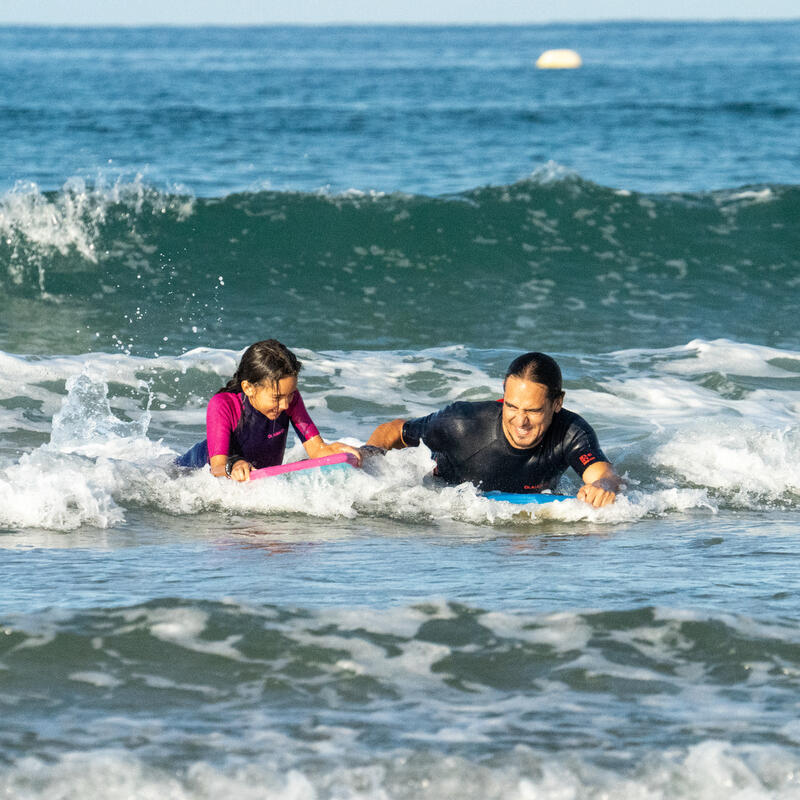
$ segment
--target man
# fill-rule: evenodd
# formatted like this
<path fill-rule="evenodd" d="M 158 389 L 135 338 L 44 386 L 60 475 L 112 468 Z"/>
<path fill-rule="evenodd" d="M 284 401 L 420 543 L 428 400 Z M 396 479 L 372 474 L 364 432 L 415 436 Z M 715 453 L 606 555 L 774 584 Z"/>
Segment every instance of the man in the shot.
<path fill-rule="evenodd" d="M 563 408 L 562 376 L 558 364 L 546 354 L 531 352 L 518 357 L 510 364 L 504 380 L 503 401 L 457 402 L 428 416 L 410 420 L 396 419 L 378 426 L 366 444 L 386 449 L 396 449 L 417 446 L 421 440 L 430 448 L 436 461 L 436 474 L 452 485 L 468 481 L 486 491 L 529 493 L 555 489 L 561 476 L 571 465 L 584 482 L 576 497 L 597 508 L 613 503 L 622 481 L 601 451 L 594 430 L 583 418 Z"/>

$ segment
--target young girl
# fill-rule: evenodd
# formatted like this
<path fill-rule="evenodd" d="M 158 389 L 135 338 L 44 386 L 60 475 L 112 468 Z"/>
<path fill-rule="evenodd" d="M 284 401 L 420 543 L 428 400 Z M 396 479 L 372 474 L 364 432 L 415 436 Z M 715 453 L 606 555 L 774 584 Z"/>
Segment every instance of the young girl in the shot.
<path fill-rule="evenodd" d="M 180 466 L 198 468 L 210 464 L 212 474 L 240 481 L 248 481 L 251 469 L 282 464 L 290 421 L 309 456 L 315 458 L 339 452 L 351 452 L 361 461 L 360 451 L 341 442 L 326 444 L 308 414 L 297 387 L 297 377 L 302 365 L 294 354 L 278 341 L 272 339 L 254 343 L 246 350 L 232 379 L 210 399 L 207 410 L 207 439 L 197 444 L 175 462 Z"/>

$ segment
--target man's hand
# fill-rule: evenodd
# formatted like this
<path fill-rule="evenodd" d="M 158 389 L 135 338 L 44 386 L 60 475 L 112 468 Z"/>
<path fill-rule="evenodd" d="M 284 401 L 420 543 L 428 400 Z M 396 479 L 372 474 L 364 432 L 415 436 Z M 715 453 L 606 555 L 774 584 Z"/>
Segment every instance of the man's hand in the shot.
<path fill-rule="evenodd" d="M 597 462 L 587 467 L 582 476 L 584 484 L 577 494 L 577 498 L 597 508 L 612 504 L 615 500 L 621 486 L 621 480 L 614 470 L 611 464 L 607 462 Z"/>
<path fill-rule="evenodd" d="M 612 504 L 616 498 L 616 491 L 612 488 L 608 484 L 601 480 L 591 484 L 584 484 L 577 494 L 577 498 L 595 507 L 600 507 Z"/>

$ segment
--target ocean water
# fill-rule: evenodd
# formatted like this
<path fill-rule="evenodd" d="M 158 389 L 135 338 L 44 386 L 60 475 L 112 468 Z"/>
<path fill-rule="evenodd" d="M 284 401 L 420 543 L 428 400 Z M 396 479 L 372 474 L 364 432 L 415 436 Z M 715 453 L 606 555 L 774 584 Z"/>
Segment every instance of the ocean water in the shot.
<path fill-rule="evenodd" d="M 800 343 L 795 316 L 800 290 L 800 21 L 780 23 L 638 24 L 466 28 L 0 29 L 0 795 L 14 798 L 235 797 L 289 800 L 789 798 L 800 798 Z M 206 400 L 228 379 L 247 344 L 274 335 L 305 362 L 299 385 L 323 436 L 359 444 L 384 419 L 428 413 L 454 400 L 498 398 L 505 366 L 522 350 L 550 351 L 563 366 L 567 406 L 588 418 L 629 488 L 613 507 L 595 510 L 571 500 L 526 510 L 479 496 L 471 485 L 438 489 L 424 481 L 432 462 L 425 447 L 392 453 L 357 470 L 276 478 L 244 486 L 174 469 L 171 460 L 203 435 Z M 585 61 L 578 72 L 537 72 L 532 62 L 549 47 L 574 47 Z M 289 460 L 305 452 L 290 440 Z"/>

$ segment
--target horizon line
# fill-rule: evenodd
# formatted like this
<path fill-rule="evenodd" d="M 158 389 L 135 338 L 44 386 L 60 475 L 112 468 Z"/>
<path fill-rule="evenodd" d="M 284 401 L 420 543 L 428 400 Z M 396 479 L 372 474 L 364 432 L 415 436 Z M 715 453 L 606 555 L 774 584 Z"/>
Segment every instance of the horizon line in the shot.
<path fill-rule="evenodd" d="M 0 21 L 0 28 L 13 27 L 46 28 L 81 28 L 98 29 L 121 28 L 259 28 L 282 27 L 315 28 L 338 27 L 417 27 L 421 28 L 460 27 L 526 27 L 556 25 L 591 25 L 600 23 L 623 24 L 666 24 L 767 23 L 800 22 L 800 15 L 792 17 L 745 17 L 741 16 L 676 18 L 660 17 L 601 17 L 581 20 L 563 19 L 520 21 L 462 21 L 458 22 L 446 21 L 326 21 L 312 22 L 308 21 L 228 22 L 205 21 L 201 22 L 166 22 L 162 21 L 120 22 L 79 22 L 55 21 L 51 22 L 33 21 Z"/>

